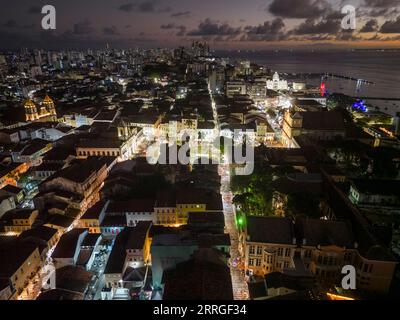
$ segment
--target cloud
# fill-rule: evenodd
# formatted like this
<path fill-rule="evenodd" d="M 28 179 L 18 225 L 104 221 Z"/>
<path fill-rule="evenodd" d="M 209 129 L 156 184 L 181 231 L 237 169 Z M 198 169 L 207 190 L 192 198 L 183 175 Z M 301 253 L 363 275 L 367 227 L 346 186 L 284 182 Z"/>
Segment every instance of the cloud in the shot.
<path fill-rule="evenodd" d="M 149 13 L 157 12 L 162 13 L 167 13 L 172 11 L 172 9 L 170 6 L 158 7 L 155 2 L 156 1 L 143 1 L 145 2 L 133 3 L 134 2 L 122 4 L 118 8 L 118 10 L 126 12 L 130 12 Z"/>
<path fill-rule="evenodd" d="M 177 30 L 176 36 L 184 36 L 186 33 L 186 27 L 183 25 L 177 25 L 174 23 L 170 23 L 168 24 L 164 24 L 160 26 L 161 29 L 168 30 Z"/>
<path fill-rule="evenodd" d="M 382 33 L 400 33 L 400 16 L 398 16 L 396 20 L 391 20 L 387 21 L 381 26 L 380 31 Z"/>
<path fill-rule="evenodd" d="M 255 26 L 247 26 L 244 28 L 245 34 L 241 39 L 241 41 L 272 41 L 283 40 L 287 37 L 284 31 L 285 25 L 281 18 L 277 18 L 272 21 L 266 21 L 262 24 Z"/>
<path fill-rule="evenodd" d="M 191 11 L 185 11 L 181 12 L 176 12 L 171 14 L 171 17 L 174 18 L 185 18 L 191 16 Z"/>
<path fill-rule="evenodd" d="M 3 24 L 3 27 L 8 28 L 16 28 L 18 27 L 18 23 L 15 20 L 11 19 L 7 21 Z"/>
<path fill-rule="evenodd" d="M 162 29 L 174 29 L 176 27 L 174 23 L 170 23 L 168 24 L 164 24 L 159 27 Z"/>
<path fill-rule="evenodd" d="M 172 11 L 172 8 L 169 6 L 168 6 L 158 9 L 158 12 L 163 13 L 168 13 Z"/>
<path fill-rule="evenodd" d="M 326 14 L 330 7 L 329 3 L 324 0 L 275 0 L 268 6 L 268 11 L 274 15 L 286 18 L 301 18 L 299 19 L 308 18 L 318 18 Z"/>
<path fill-rule="evenodd" d="M 126 4 L 121 5 L 117 8 L 121 11 L 129 12 L 133 11 L 136 6 L 137 5 L 132 3 L 128 3 Z"/>
<path fill-rule="evenodd" d="M 108 35 L 106 36 L 110 36 L 119 35 L 119 31 L 118 31 L 117 27 L 113 26 L 109 27 L 104 27 L 103 30 L 103 34 Z"/>
<path fill-rule="evenodd" d="M 31 14 L 40 14 L 41 12 L 41 8 L 38 6 L 31 6 L 30 8 L 29 6 L 28 13 Z"/>
<path fill-rule="evenodd" d="M 177 31 L 176 36 L 184 36 L 186 33 L 187 28 L 183 25 L 179 25 L 181 26 L 177 26 L 178 32 Z"/>
<path fill-rule="evenodd" d="M 87 20 L 86 20 L 74 24 L 73 27 L 72 33 L 79 36 L 82 35 L 86 35 L 90 34 L 94 32 L 94 29 L 91 22 Z"/>
<path fill-rule="evenodd" d="M 378 23 L 376 19 L 370 19 L 370 20 L 366 22 L 364 26 L 361 28 L 360 32 L 363 33 L 370 32 L 374 32 L 378 30 Z"/>
<path fill-rule="evenodd" d="M 389 8 L 399 6 L 399 0 L 364 0 L 366 5 L 369 7 L 378 8 Z"/>
<path fill-rule="evenodd" d="M 220 23 L 217 21 L 212 21 L 211 19 L 207 18 L 199 24 L 197 29 L 191 30 L 191 31 L 187 33 L 187 35 L 192 36 L 233 36 L 239 35 L 241 32 L 241 28 L 238 28 L 232 27 L 227 23 Z"/>
<path fill-rule="evenodd" d="M 339 32 L 341 28 L 340 21 L 339 19 L 326 19 L 319 21 L 310 18 L 308 19 L 292 30 L 292 34 L 297 35 L 323 34 L 334 34 Z"/>

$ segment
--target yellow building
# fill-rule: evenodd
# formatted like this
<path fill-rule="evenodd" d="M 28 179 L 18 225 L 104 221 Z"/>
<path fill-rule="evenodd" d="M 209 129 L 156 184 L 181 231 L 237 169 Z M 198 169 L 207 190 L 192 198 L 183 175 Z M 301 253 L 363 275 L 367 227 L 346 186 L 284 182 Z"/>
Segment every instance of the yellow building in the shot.
<path fill-rule="evenodd" d="M 207 191 L 203 189 L 191 188 L 180 188 L 176 190 L 164 190 L 158 193 L 156 203 L 154 208 L 155 218 L 155 224 L 167 226 L 174 226 L 186 224 L 188 219 L 188 212 L 222 212 L 222 202 L 221 195 L 211 191 Z"/>
<path fill-rule="evenodd" d="M 55 121 L 57 120 L 57 116 L 54 102 L 53 101 L 47 94 L 40 106 L 39 110 L 32 100 L 30 99 L 27 100 L 24 105 L 26 121 L 39 121 L 37 120 L 44 121 Z"/>
<path fill-rule="evenodd" d="M 0 189 L 6 186 L 7 185 L 11 185 L 16 186 L 19 179 L 20 175 L 26 172 L 29 168 L 29 167 L 25 162 L 17 163 L 14 162 L 9 165 L 0 169 Z"/>
<path fill-rule="evenodd" d="M 10 234 L 14 234 L 18 235 L 24 231 L 31 229 L 33 224 L 36 219 L 38 215 L 38 210 L 26 209 L 15 209 L 10 211 L 9 211 L 4 215 L 2 219 L 6 221 L 4 228 L 6 233 Z"/>
<path fill-rule="evenodd" d="M 108 207 L 109 201 L 99 201 L 87 210 L 82 216 L 79 221 L 79 227 L 82 228 L 88 229 L 89 234 L 90 233 L 101 233 L 101 230 L 100 225 L 104 218 L 106 209 Z"/>
<path fill-rule="evenodd" d="M 0 246 L 0 261 L 7 261 L 7 264 L 4 263 L 0 264 L 0 279 L 8 280 L 10 290 L 8 292 L 12 294 L 7 297 L 2 297 L 3 299 L 7 298 L 12 300 L 17 299 L 32 278 L 35 276 L 42 266 L 42 262 L 37 245 L 27 242 L 12 241 Z"/>

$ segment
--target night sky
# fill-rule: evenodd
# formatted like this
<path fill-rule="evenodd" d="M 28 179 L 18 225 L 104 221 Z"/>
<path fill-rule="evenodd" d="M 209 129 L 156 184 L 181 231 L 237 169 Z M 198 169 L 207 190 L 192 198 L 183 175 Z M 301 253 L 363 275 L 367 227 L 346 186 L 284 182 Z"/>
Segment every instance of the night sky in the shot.
<path fill-rule="evenodd" d="M 137 1 L 121 0 L 45 0 L 0 0 L 1 7 L 0 18 L 0 36 L 2 49 L 11 49 L 23 47 L 34 47 L 54 49 L 65 48 L 104 48 L 107 42 L 111 47 L 122 48 L 145 47 L 175 47 L 181 45 L 187 45 L 194 40 L 208 40 L 213 49 L 255 49 L 313 47 L 400 47 L 400 0 L 217 0 L 141 0 Z M 357 9 L 357 29 L 353 31 L 346 31 L 341 28 L 341 6 L 352 3 Z M 57 10 L 57 29 L 52 31 L 41 30 L 41 7 L 46 4 L 53 4 Z"/>

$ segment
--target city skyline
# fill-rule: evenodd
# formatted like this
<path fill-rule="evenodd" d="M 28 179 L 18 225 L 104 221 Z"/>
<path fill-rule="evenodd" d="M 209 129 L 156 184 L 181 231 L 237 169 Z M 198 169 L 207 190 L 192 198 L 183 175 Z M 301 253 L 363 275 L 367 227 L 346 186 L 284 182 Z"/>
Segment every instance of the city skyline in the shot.
<path fill-rule="evenodd" d="M 4 9 L 0 15 L 0 33 L 2 40 L 2 49 L 12 49 L 24 47 L 55 49 L 66 48 L 80 49 L 89 48 L 104 48 L 106 44 L 116 48 L 147 47 L 175 47 L 181 45 L 187 45 L 196 40 L 207 40 L 213 50 L 228 49 L 249 49 L 300 48 L 308 47 L 317 48 L 384 48 L 400 47 L 400 4 L 395 0 L 330 0 L 325 1 L 303 0 L 269 0 L 245 2 L 237 1 L 212 1 L 206 0 L 201 2 L 150 0 L 131 1 L 127 0 L 109 1 L 97 1 L 87 0 L 82 2 L 42 1 L 24 1 L 12 2 L 2 0 L 1 4 Z M 56 30 L 42 30 L 41 25 L 42 16 L 41 9 L 47 3 L 55 6 L 57 13 L 56 17 L 57 25 Z M 345 15 L 340 11 L 346 4 L 356 7 L 356 30 L 343 30 L 340 23 Z"/>

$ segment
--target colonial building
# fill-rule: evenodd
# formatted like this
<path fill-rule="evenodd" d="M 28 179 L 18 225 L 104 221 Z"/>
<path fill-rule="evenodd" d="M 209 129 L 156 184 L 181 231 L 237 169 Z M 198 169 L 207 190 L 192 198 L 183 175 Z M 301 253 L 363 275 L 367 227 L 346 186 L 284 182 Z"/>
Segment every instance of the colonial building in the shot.
<path fill-rule="evenodd" d="M 272 272 L 293 273 L 301 271 L 310 271 L 321 284 L 330 285 L 340 284 L 342 276 L 341 271 L 344 265 L 354 265 L 357 273 L 357 289 L 378 293 L 386 293 L 389 289 L 396 265 L 396 261 L 379 245 L 374 245 L 367 247 L 359 245 L 353 233 L 351 225 L 345 222 L 313 219 L 297 219 L 293 222 L 290 218 L 267 217 L 247 217 L 245 230 L 241 235 L 241 241 L 245 257 L 245 269 L 248 274 L 264 275 Z"/>
<path fill-rule="evenodd" d="M 57 116 L 54 102 L 53 101 L 47 94 L 40 106 L 39 110 L 32 100 L 29 99 L 24 103 L 26 121 L 30 122 L 33 121 L 55 121 L 57 120 Z"/>
<path fill-rule="evenodd" d="M 345 137 L 346 134 L 343 115 L 339 112 L 335 111 L 313 111 L 297 112 L 293 110 L 287 110 L 284 116 L 282 135 L 282 142 L 285 146 L 290 147 L 297 146 L 295 138 L 300 135 L 305 135 L 310 136 L 318 140 L 332 140 L 338 137 Z"/>
<path fill-rule="evenodd" d="M 167 226 L 173 226 L 185 224 L 187 223 L 189 212 L 222 212 L 222 200 L 220 195 L 210 190 L 190 188 L 186 189 L 181 188 L 176 190 L 164 190 L 158 193 L 156 202 L 154 208 L 154 220 L 155 224 Z"/>
<path fill-rule="evenodd" d="M 267 80 L 267 89 L 270 90 L 278 91 L 281 90 L 288 90 L 288 84 L 286 80 L 281 80 L 278 73 L 276 72 L 275 72 L 272 78 L 272 80 Z"/>
<path fill-rule="evenodd" d="M 8 263 L 0 263 L 0 300 L 4 299 L 4 300 L 8 299 L 13 300 L 17 299 L 34 275 L 38 272 L 42 265 L 42 260 L 41 260 L 38 246 L 32 243 L 27 243 L 16 240 L 8 242 L 0 246 L 0 260 Z"/>

